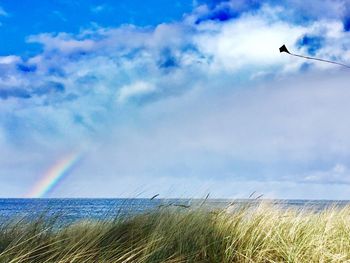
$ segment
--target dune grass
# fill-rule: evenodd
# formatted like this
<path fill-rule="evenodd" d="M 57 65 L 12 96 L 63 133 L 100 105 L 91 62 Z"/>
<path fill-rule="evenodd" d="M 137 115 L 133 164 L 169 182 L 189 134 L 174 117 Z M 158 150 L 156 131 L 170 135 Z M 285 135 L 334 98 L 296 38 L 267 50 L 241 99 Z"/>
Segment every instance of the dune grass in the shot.
<path fill-rule="evenodd" d="M 350 207 L 337 208 L 332 207 L 319 212 L 309 209 L 300 210 L 283 208 L 264 202 L 257 205 L 233 205 L 229 209 L 213 210 L 202 208 L 192 208 L 170 207 L 158 209 L 154 211 L 135 216 L 95 222 L 88 221 L 71 224 L 60 228 L 55 227 L 55 218 L 48 220 L 45 216 L 30 222 L 23 221 L 13 221 L 9 223 L 3 223 L 0 228 L 0 262 L 80 262 L 234 262 L 350 262 Z"/>

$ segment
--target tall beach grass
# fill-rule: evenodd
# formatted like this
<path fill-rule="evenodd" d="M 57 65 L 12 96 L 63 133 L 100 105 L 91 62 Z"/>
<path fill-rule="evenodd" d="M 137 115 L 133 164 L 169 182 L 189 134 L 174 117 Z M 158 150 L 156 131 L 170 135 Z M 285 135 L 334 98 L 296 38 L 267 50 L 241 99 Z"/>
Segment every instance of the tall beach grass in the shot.
<path fill-rule="evenodd" d="M 316 211 L 312 209 L 294 209 L 264 202 L 258 204 L 248 205 L 234 204 L 228 208 L 216 210 L 199 207 L 188 208 L 184 207 L 164 207 L 140 215 L 117 218 L 113 220 L 87 221 L 70 224 L 57 229 L 56 218 L 43 217 L 30 221 L 20 220 L 3 223 L 0 227 L 0 262 L 33 262 L 37 263 L 46 262 L 170 262 L 329 262 L 350 262 L 350 207 L 331 207 L 321 211 Z"/>

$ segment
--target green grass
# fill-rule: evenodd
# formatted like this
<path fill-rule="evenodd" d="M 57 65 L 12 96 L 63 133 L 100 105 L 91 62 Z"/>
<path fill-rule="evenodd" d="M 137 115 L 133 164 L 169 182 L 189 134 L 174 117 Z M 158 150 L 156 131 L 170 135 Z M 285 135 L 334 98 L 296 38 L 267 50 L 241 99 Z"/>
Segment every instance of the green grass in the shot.
<path fill-rule="evenodd" d="M 209 211 L 203 208 L 191 208 L 171 207 L 159 209 L 152 212 L 128 218 L 95 222 L 81 222 L 69 225 L 58 229 L 55 225 L 55 218 L 48 220 L 44 217 L 31 222 L 21 221 L 15 221 L 1 225 L 0 230 L 0 262 L 71 262 L 207 262 L 343 262 L 350 261 L 350 207 L 338 208 L 334 207 L 318 212 L 309 209 L 299 210 L 282 208 L 262 201 L 259 205 L 249 206 L 236 206 L 218 211 Z"/>

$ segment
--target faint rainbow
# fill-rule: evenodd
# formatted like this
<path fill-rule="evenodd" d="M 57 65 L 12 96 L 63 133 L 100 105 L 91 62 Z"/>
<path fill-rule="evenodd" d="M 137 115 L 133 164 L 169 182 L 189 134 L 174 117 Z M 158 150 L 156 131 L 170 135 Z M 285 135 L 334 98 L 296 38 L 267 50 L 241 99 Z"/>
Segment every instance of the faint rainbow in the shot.
<path fill-rule="evenodd" d="M 76 166 L 82 158 L 82 153 L 70 153 L 59 160 L 49 169 L 27 194 L 26 197 L 31 198 L 37 198 L 44 197 L 58 185 Z"/>

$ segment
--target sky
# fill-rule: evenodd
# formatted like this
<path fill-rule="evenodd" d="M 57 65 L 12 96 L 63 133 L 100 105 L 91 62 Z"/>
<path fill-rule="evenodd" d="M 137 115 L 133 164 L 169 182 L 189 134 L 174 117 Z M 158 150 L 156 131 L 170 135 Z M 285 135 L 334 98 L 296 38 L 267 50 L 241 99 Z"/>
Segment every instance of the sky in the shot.
<path fill-rule="evenodd" d="M 23 197 L 34 191 L 43 193 L 42 197 L 149 197 L 159 193 L 161 197 L 204 197 L 208 192 L 212 198 L 246 198 L 254 192 L 267 198 L 298 199 L 350 199 L 350 85 L 350 70 L 342 67 L 280 54 L 278 49 L 283 43 L 294 53 L 350 64 L 350 1 L 344 0 L 307 1 L 295 0 L 276 1 L 234 0 L 168 1 L 154 0 L 146 1 L 58 0 L 52 1 L 26 0 L 20 1 L 0 0 L 0 197 Z M 56 170 L 66 173 L 46 191 L 35 187 L 48 176 L 55 177 Z M 72 160 L 71 155 L 80 160 L 68 168 L 63 160 Z"/>

